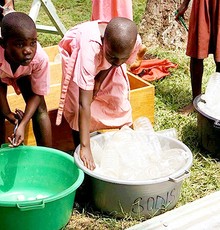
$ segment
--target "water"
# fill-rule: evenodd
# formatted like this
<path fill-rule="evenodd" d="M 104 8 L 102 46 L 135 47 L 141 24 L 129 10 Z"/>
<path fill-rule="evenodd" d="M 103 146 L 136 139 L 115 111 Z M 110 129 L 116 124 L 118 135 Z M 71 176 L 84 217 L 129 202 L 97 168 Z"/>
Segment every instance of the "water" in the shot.
<path fill-rule="evenodd" d="M 8 192 L 6 192 L 2 194 L 0 194 L 0 200 L 3 201 L 32 201 L 40 199 L 43 199 L 48 197 L 52 195 L 53 193 L 49 191 L 42 191 L 42 189 L 35 188 L 31 188 L 31 189 L 13 189 Z"/>

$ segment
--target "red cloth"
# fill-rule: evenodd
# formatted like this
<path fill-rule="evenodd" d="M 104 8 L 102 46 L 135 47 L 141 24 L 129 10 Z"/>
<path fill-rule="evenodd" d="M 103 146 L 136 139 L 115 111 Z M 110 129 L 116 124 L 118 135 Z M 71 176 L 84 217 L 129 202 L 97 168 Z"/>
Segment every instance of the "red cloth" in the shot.
<path fill-rule="evenodd" d="M 220 0 L 193 0 L 193 2 L 191 10 L 191 14 L 189 24 L 189 29 L 187 46 L 186 53 L 188 56 L 199 59 L 203 59 L 208 57 L 208 54 L 214 54 L 215 61 L 220 62 Z"/>
<path fill-rule="evenodd" d="M 149 60 L 142 60 L 141 65 L 137 68 L 133 70 L 131 70 L 132 73 L 138 75 L 143 79 L 147 81 L 153 81 L 161 79 L 170 74 L 168 69 L 171 68 L 177 68 L 177 64 L 175 64 L 166 59 L 165 60 L 155 59 L 151 59 Z"/>

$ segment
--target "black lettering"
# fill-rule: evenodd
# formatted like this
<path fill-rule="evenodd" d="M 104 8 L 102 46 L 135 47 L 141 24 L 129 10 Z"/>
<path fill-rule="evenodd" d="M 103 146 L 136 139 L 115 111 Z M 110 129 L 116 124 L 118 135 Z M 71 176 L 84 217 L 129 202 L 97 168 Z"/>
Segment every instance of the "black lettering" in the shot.
<path fill-rule="evenodd" d="M 155 205 L 155 209 L 162 209 L 160 208 L 166 204 L 166 203 L 165 199 L 162 197 L 158 195 L 157 194 Z"/>
<path fill-rule="evenodd" d="M 155 202 L 154 197 L 149 197 L 147 200 L 147 209 L 148 211 L 152 211 L 154 208 L 154 206 Z"/>
<path fill-rule="evenodd" d="M 171 189 L 170 195 L 170 199 L 171 198 L 169 202 L 170 203 L 172 203 L 176 198 L 176 194 L 175 196 L 176 191 L 175 187 L 172 191 Z"/>
<path fill-rule="evenodd" d="M 138 214 L 144 211 L 144 207 L 140 204 L 142 200 L 142 198 L 140 197 L 136 199 L 135 198 L 135 202 L 134 200 L 132 207 L 133 205 L 132 210 L 132 212 L 136 214 Z"/>

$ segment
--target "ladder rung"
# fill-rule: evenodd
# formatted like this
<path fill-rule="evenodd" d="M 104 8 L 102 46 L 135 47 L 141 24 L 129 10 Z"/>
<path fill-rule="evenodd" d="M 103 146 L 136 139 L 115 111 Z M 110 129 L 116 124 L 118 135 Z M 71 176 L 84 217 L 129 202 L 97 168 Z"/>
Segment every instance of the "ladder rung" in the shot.
<path fill-rule="evenodd" d="M 59 33 L 55 27 L 53 26 L 40 25 L 36 25 L 37 31 L 42 32 L 55 34 L 59 34 Z"/>

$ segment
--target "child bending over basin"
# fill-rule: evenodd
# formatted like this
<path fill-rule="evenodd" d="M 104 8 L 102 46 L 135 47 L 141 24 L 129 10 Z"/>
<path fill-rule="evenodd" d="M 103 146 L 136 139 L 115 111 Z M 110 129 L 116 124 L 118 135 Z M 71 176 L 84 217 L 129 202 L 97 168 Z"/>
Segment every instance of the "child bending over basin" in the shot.
<path fill-rule="evenodd" d="M 124 125 L 132 125 L 132 115 L 131 106 L 129 100 L 129 89 L 130 89 L 128 77 L 126 73 L 126 64 L 130 64 L 135 61 L 138 51 L 142 46 L 140 37 L 138 34 L 136 25 L 132 20 L 122 17 L 115 17 L 107 23 L 99 20 L 85 22 L 74 27 L 69 30 L 59 44 L 59 49 L 61 53 L 63 77 L 61 98 L 57 118 L 57 125 L 61 124 L 62 113 L 69 124 L 72 130 L 75 147 L 80 143 L 80 156 L 85 166 L 94 171 L 95 165 L 91 152 L 90 143 L 90 132 L 102 129 L 108 129 L 119 128 Z"/>
<path fill-rule="evenodd" d="M 2 23 L 1 34 L 0 59 L 0 136 L 1 134 L 0 142 L 4 142 L 5 138 L 4 120 L 6 119 L 15 125 L 18 124 L 16 131 L 9 137 L 9 140 L 14 147 L 20 145 L 24 140 L 25 129 L 29 121 L 32 119 L 33 123 L 33 128 L 36 139 L 37 145 L 48 146 L 48 147 L 52 145 L 51 125 L 44 97 L 49 91 L 49 63 L 47 55 L 37 41 L 37 33 L 35 24 L 31 18 L 24 13 L 18 12 L 11 12 L 3 17 Z M 7 98 L 7 88 L 8 84 L 12 86 L 17 94 L 22 94 L 26 104 L 23 115 L 18 112 L 11 111 Z M 20 115 L 21 120 L 19 121 L 16 115 Z"/>

